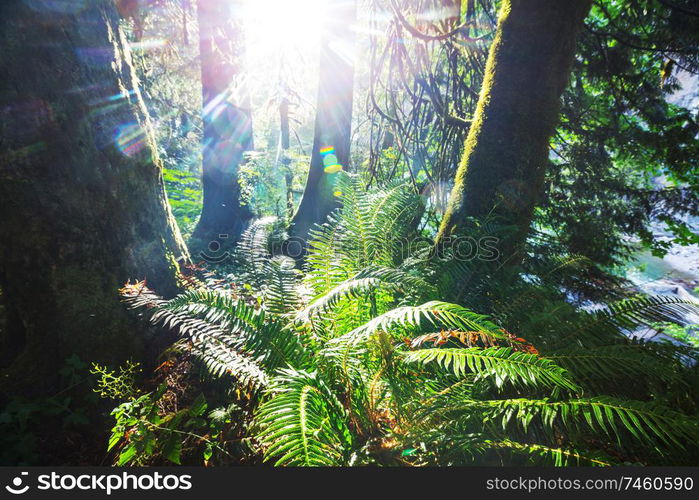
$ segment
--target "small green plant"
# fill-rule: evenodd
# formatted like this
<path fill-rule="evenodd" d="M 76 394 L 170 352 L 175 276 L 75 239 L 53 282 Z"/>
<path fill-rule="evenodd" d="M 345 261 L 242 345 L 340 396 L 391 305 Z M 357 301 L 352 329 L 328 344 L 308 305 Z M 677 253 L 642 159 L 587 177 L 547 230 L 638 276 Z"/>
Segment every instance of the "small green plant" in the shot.
<path fill-rule="evenodd" d="M 96 398 L 94 393 L 84 387 L 92 379 L 88 372 L 88 365 L 74 354 L 65 359 L 59 373 L 65 388 L 50 397 L 38 399 L 32 399 L 17 397 L 10 400 L 0 411 L 0 464 L 10 464 L 14 465 L 25 464 L 31 465 L 41 461 L 42 454 L 41 443 L 46 436 L 42 433 L 55 433 L 63 435 L 73 432 L 80 432 L 91 421 L 88 417 L 90 410 L 94 408 Z"/>
<path fill-rule="evenodd" d="M 97 386 L 94 390 L 103 398 L 108 399 L 121 400 L 125 400 L 133 398 L 137 396 L 139 391 L 136 387 L 136 377 L 140 372 L 139 363 L 133 363 L 130 359 L 125 366 L 118 367 L 118 371 L 111 371 L 105 366 L 93 363 L 93 367 L 90 372 L 94 375 L 99 375 Z"/>
<path fill-rule="evenodd" d="M 232 416 L 238 408 L 234 405 L 216 409 L 206 415 L 208 405 L 203 395 L 198 396 L 189 407 L 170 413 L 164 413 L 160 408 L 161 400 L 168 390 L 167 385 L 163 383 L 155 392 L 145 394 L 123 403 L 111 412 L 115 420 L 107 450 L 118 450 L 116 465 L 144 465 L 165 461 L 176 464 L 181 464 L 185 453 L 192 458 L 198 454 L 206 465 L 215 453 L 229 454 L 220 443 L 224 430 L 231 422 Z"/>
<path fill-rule="evenodd" d="M 168 200 L 173 214 L 184 237 L 188 239 L 195 227 L 202 209 L 203 197 L 200 178 L 188 172 L 175 169 L 167 168 L 163 170 L 163 176 L 168 196 Z"/>

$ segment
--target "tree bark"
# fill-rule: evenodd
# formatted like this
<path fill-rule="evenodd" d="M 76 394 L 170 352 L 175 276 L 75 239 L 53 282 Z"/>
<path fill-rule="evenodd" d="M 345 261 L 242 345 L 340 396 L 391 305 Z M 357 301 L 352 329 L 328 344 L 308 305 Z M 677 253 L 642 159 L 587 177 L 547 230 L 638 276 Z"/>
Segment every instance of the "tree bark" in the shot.
<path fill-rule="evenodd" d="M 446 237 L 459 232 L 468 217 L 483 218 L 495 216 L 504 224 L 515 226 L 514 232 L 501 242 L 500 250 L 502 259 L 516 262 L 529 230 L 535 206 L 544 188 L 544 175 L 548 162 L 549 140 L 555 129 L 560 109 L 560 97 L 566 85 L 574 55 L 576 38 L 591 4 L 591 0 L 504 0 L 500 11 L 496 35 L 490 50 L 476 113 L 466 140 L 462 161 L 456 173 L 455 183 L 437 238 L 437 245 L 446 244 Z"/>
<path fill-rule="evenodd" d="M 338 204 L 333 187 L 335 183 L 337 171 L 348 165 L 350 148 L 353 95 L 354 66 L 352 58 L 355 38 L 352 26 L 356 17 L 356 1 L 333 0 L 327 3 L 325 17 L 328 21 L 321 36 L 318 97 L 315 123 L 313 147 L 309 172 L 301 201 L 291 223 L 290 234 L 305 241 L 314 225 L 322 223 Z"/>
<path fill-rule="evenodd" d="M 290 166 L 291 162 L 288 152 L 290 144 L 289 109 L 289 100 L 287 96 L 283 95 L 279 106 L 280 124 L 280 137 L 281 163 L 284 170 L 286 189 L 287 193 L 286 200 L 286 216 L 290 219 L 293 215 L 294 206 L 293 183 L 293 173 Z"/>
<path fill-rule="evenodd" d="M 0 4 L 0 142 L 0 287 L 9 325 L 0 335 L 0 395 L 47 395 L 59 382 L 58 370 L 64 359 L 76 353 L 85 362 L 119 363 L 130 357 L 138 359 L 144 344 L 119 299 L 118 290 L 128 279 L 144 279 L 162 295 L 174 295 L 178 289 L 176 274 L 178 262 L 189 257 L 168 205 L 150 121 L 138 88 L 130 54 L 113 0 L 76 1 L 74 8 L 50 9 L 52 4 L 13 0 Z"/>
<path fill-rule="evenodd" d="M 203 121 L 204 129 L 202 155 L 203 206 L 201 216 L 192 237 L 205 243 L 216 240 L 227 247 L 235 243 L 253 215 L 249 207 L 241 202 L 241 191 L 239 183 L 238 170 L 244 158 L 244 152 L 254 149 L 251 109 L 243 78 L 244 58 L 244 35 L 240 15 L 241 3 L 237 1 L 198 0 Z"/>

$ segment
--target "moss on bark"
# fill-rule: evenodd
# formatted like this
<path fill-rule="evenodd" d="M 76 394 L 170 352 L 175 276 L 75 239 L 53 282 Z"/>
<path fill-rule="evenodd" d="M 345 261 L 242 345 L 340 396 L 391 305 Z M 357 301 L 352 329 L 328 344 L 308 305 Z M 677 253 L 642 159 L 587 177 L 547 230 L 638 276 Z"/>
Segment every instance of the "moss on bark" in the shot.
<path fill-rule="evenodd" d="M 577 35 L 591 4 L 591 0 L 505 0 L 501 7 L 496 34 L 490 50 L 483 83 L 474 119 L 466 140 L 462 161 L 457 171 L 453 191 L 437 237 L 438 244 L 448 235 L 459 232 L 468 217 L 499 216 L 501 221 L 516 228 L 514 234 L 501 244 L 502 257 L 508 259 L 520 248 L 528 232 L 535 206 L 543 190 L 545 170 L 548 164 L 548 145 L 558 119 L 561 95 L 565 87 L 574 55 Z"/>
<path fill-rule="evenodd" d="M 124 35 L 120 29 L 114 3 L 108 0 L 77 3 L 74 9 L 50 10 L 48 4 L 11 0 L 0 5 L 0 65 L 3 75 L 0 85 L 0 135 L 2 139 L 0 164 L 0 285 L 9 320 L 2 344 L 12 346 L 13 355 L 3 357 L 0 369 L 0 395 L 47 395 L 59 385 L 58 370 L 64 358 L 76 354 L 87 362 L 118 363 L 129 357 L 140 358 L 144 342 L 118 298 L 118 288 L 129 279 L 143 279 L 166 296 L 177 292 L 176 261 L 189 259 L 168 205 L 149 118 L 142 100 Z"/>

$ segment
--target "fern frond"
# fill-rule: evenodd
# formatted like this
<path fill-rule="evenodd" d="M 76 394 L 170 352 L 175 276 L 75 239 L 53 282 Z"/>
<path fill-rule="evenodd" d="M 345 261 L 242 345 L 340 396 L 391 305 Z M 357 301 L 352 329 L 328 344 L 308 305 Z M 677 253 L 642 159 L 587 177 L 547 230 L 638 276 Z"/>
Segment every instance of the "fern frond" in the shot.
<path fill-rule="evenodd" d="M 625 300 L 610 305 L 605 309 L 594 313 L 592 323 L 603 322 L 612 323 L 620 328 L 629 329 L 644 326 L 650 327 L 656 322 L 665 322 L 682 323 L 686 315 L 699 312 L 699 301 L 670 296 L 649 296 Z"/>
<path fill-rule="evenodd" d="M 562 427 L 571 431 L 600 433 L 617 439 L 620 444 L 625 436 L 631 436 L 641 443 L 652 445 L 663 444 L 667 446 L 684 448 L 686 442 L 695 443 L 699 437 L 699 423 L 688 416 L 653 403 L 629 400 L 622 400 L 609 397 L 594 398 L 559 401 L 516 399 L 483 401 L 474 401 L 468 404 L 472 409 L 479 407 L 492 421 L 499 420 L 503 429 L 512 421 L 522 424 L 525 429 L 535 418 L 545 427 L 551 430 Z"/>
<path fill-rule="evenodd" d="M 401 270 L 382 267 L 371 267 L 361 271 L 351 278 L 340 283 L 330 290 L 316 298 L 304 309 L 297 314 L 296 320 L 302 323 L 306 323 L 314 316 L 320 316 L 336 307 L 339 302 L 345 299 L 352 299 L 363 295 L 382 286 L 387 289 L 396 291 L 419 290 L 423 293 L 431 291 L 431 286 L 420 277 L 413 276 Z"/>
<path fill-rule="evenodd" d="M 337 219 L 338 215 L 335 211 L 328 216 L 328 221 L 309 232 L 311 238 L 308 244 L 308 254 L 306 258 L 307 268 L 306 280 L 313 290 L 319 295 L 331 289 L 338 283 L 348 278 L 351 274 L 351 270 L 338 258 L 337 254 L 341 248 L 342 234 L 343 230 Z"/>
<path fill-rule="evenodd" d="M 426 364 L 434 362 L 444 369 L 448 370 L 458 377 L 462 377 L 469 373 L 477 374 L 483 377 L 493 377 L 497 387 L 502 387 L 506 381 L 516 386 L 545 387 L 558 387 L 571 391 L 576 391 L 580 388 L 571 380 L 565 369 L 557 365 L 552 361 L 533 354 L 515 351 L 508 347 L 493 347 L 484 349 L 476 347 L 470 348 L 457 348 L 423 349 L 407 353 L 404 358 L 406 362 L 411 363 Z"/>
<path fill-rule="evenodd" d="M 408 235 L 411 230 L 410 220 L 415 218 L 421 205 L 419 197 L 403 183 L 395 183 L 389 187 L 366 192 L 362 181 L 359 177 L 342 172 L 338 175 L 337 188 L 341 193 L 342 208 L 330 214 L 326 222 L 312 231 L 307 260 L 308 266 L 308 281 L 319 296 L 369 266 L 395 267 L 395 263 L 405 257 L 405 250 L 402 246 L 409 241 Z"/>
<path fill-rule="evenodd" d="M 496 338 L 507 340 L 507 336 L 503 334 L 501 330 L 485 316 L 474 312 L 459 305 L 440 301 L 432 301 L 418 306 L 404 306 L 393 309 L 377 317 L 348 333 L 331 341 L 339 343 L 352 342 L 357 342 L 367 338 L 378 331 L 389 331 L 394 327 L 418 329 L 430 327 L 432 328 L 462 330 L 486 333 Z"/>
<path fill-rule="evenodd" d="M 267 376 L 254 359 L 240 352 L 228 333 L 220 326 L 188 314 L 169 309 L 169 303 L 149 292 L 125 298 L 131 307 L 149 307 L 150 321 L 153 325 L 159 325 L 189 340 L 193 356 L 204 364 L 211 376 L 216 377 L 233 376 L 241 385 L 250 386 L 258 389 L 265 386 L 267 382 Z"/>
<path fill-rule="evenodd" d="M 161 305 L 161 307 L 171 311 L 190 315 L 218 325 L 227 330 L 235 330 L 259 328 L 265 322 L 266 318 L 264 310 L 258 309 L 235 297 L 229 291 L 201 289 L 202 290 L 190 290 L 183 293 Z"/>
<path fill-rule="evenodd" d="M 269 227 L 276 222 L 276 217 L 265 217 L 253 221 L 242 234 L 234 253 L 234 259 L 237 268 L 241 274 L 241 278 L 250 285 L 257 291 L 263 286 L 265 278 L 263 270 L 265 264 L 271 256 L 268 247 L 268 241 L 270 234 Z"/>
<path fill-rule="evenodd" d="M 265 460 L 274 460 L 275 465 L 298 466 L 332 466 L 345 464 L 352 443 L 351 436 L 347 427 L 345 412 L 341 404 L 316 372 L 281 370 L 270 388 L 270 398 L 260 406 L 256 415 L 256 423 L 260 430 L 258 437 L 265 448 Z"/>
<path fill-rule="evenodd" d="M 602 383 L 618 380 L 619 377 L 631 377 L 640 378 L 651 377 L 665 383 L 681 383 L 686 370 L 682 362 L 683 351 L 674 346 L 655 343 L 649 343 L 630 340 L 623 343 L 608 345 L 584 347 L 570 347 L 564 350 L 557 351 L 545 356 L 564 367 L 581 379 L 594 383 L 598 381 Z"/>
<path fill-rule="evenodd" d="M 541 444 L 523 443 L 510 440 L 503 440 L 499 441 L 489 440 L 485 440 L 482 446 L 484 450 L 491 449 L 505 449 L 517 453 L 526 455 L 536 463 L 549 463 L 559 467 L 586 465 L 600 467 L 607 467 L 616 464 L 610 458 L 598 452 L 582 451 L 571 448 L 553 447 Z"/>
<path fill-rule="evenodd" d="M 637 298 L 624 300 L 608 306 L 604 309 L 587 314 L 583 319 L 575 324 L 566 326 L 567 332 L 557 340 L 556 345 L 565 344 L 577 335 L 584 333 L 599 336 L 608 341 L 608 336 L 604 335 L 609 327 L 619 332 L 631 332 L 640 327 L 652 328 L 655 323 L 669 322 L 683 324 L 685 317 L 689 314 L 699 314 L 699 300 L 668 296 L 645 296 Z"/>
<path fill-rule="evenodd" d="M 276 368 L 290 366 L 302 368 L 309 362 L 311 355 L 299 334 L 285 327 L 285 324 L 266 313 L 265 309 L 257 309 L 225 292 L 208 290 L 187 291 L 176 298 L 159 305 L 160 309 L 166 309 L 183 315 L 187 315 L 220 325 L 221 331 L 218 335 L 226 338 L 226 342 L 233 348 L 251 356 L 271 374 Z"/>
<path fill-rule="evenodd" d="M 257 389 L 264 387 L 267 383 L 267 376 L 255 356 L 254 348 L 246 348 L 246 340 L 256 337 L 258 332 L 268 332 L 262 316 L 252 308 L 234 299 L 225 292 L 210 290 L 190 290 L 169 301 L 165 301 L 144 286 L 137 289 L 133 288 L 122 290 L 122 296 L 129 307 L 146 310 L 151 324 L 161 326 L 187 339 L 194 358 L 203 364 L 210 376 L 217 378 L 231 376 L 240 384 Z M 260 361 L 267 362 L 267 357 L 277 352 L 273 350 L 266 350 L 258 357 Z"/>
<path fill-rule="evenodd" d="M 301 300 L 297 289 L 299 284 L 299 276 L 300 272 L 295 268 L 295 262 L 291 259 L 287 257 L 277 256 L 264 263 L 264 268 L 265 284 L 262 288 L 262 292 L 265 308 L 273 314 L 280 315 L 290 313 L 298 308 Z"/>
<path fill-rule="evenodd" d="M 258 363 L 271 373 L 278 368 L 289 367 L 301 369 L 306 368 L 311 365 L 313 357 L 313 351 L 300 334 L 287 326 L 275 321 L 267 323 L 264 328 L 256 330 L 254 334 L 245 338 L 244 350 L 254 356 Z"/>
<path fill-rule="evenodd" d="M 344 281 L 326 293 L 315 300 L 305 308 L 297 313 L 296 320 L 301 323 L 308 323 L 313 316 L 322 316 L 322 314 L 334 308 L 338 303 L 344 299 L 348 299 L 355 298 L 377 288 L 382 282 L 377 278 L 369 277 L 371 278 L 352 279 Z"/>
<path fill-rule="evenodd" d="M 267 383 L 267 375 L 253 359 L 238 352 L 234 346 L 227 345 L 224 341 L 213 336 L 203 341 L 192 341 L 191 350 L 192 355 L 205 367 L 208 374 L 215 378 L 224 378 L 228 376 L 234 377 L 241 386 L 249 386 L 255 389 L 259 389 L 265 387 Z"/>
<path fill-rule="evenodd" d="M 145 281 L 133 283 L 127 283 L 124 287 L 119 290 L 122 302 L 130 309 L 134 310 L 138 310 L 142 309 L 147 311 L 156 307 L 166 302 L 163 298 L 159 296 L 148 287 Z"/>

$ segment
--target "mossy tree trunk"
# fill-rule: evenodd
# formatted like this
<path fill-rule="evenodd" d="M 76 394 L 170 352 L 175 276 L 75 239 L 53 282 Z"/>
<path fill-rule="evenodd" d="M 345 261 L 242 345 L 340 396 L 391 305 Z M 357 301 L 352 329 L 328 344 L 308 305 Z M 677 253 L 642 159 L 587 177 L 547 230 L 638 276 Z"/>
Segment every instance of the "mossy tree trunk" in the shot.
<path fill-rule="evenodd" d="M 574 55 L 577 35 L 590 8 L 591 0 L 505 0 L 502 4 L 495 38 L 490 50 L 476 113 L 467 137 L 462 161 L 456 173 L 455 183 L 437 238 L 437 244 L 446 244 L 446 237 L 459 232 L 469 217 L 482 218 L 495 216 L 504 224 L 513 226 L 514 230 L 500 245 L 501 259 L 516 263 L 531 224 L 535 205 L 544 189 L 544 174 L 548 164 L 549 140 L 555 129 L 559 113 L 561 95 L 566 85 Z"/>
<path fill-rule="evenodd" d="M 178 261 L 189 259 L 168 205 L 150 123 L 140 94 L 127 45 L 113 0 L 95 0 L 51 11 L 52 3 L 11 0 L 0 3 L 0 152 L 0 286 L 8 323 L 1 336 L 0 395 L 48 394 L 59 382 L 58 371 L 63 360 L 76 353 L 82 360 L 116 363 L 142 354 L 143 340 L 119 299 L 118 290 L 127 280 L 144 279 L 164 296 L 176 294 Z"/>
<path fill-rule="evenodd" d="M 355 36 L 352 29 L 356 16 L 356 1 L 332 0 L 326 4 L 324 17 L 326 21 L 321 37 L 318 95 L 315 123 L 313 147 L 309 172 L 300 204 L 292 220 L 290 231 L 292 236 L 306 240 L 312 227 L 323 222 L 338 203 L 333 188 L 338 170 L 347 166 L 349 161 L 352 115 L 354 70 L 353 57 Z"/>
<path fill-rule="evenodd" d="M 253 215 L 249 207 L 241 201 L 241 192 L 238 173 L 245 152 L 253 149 L 253 134 L 251 110 L 244 79 L 244 33 L 241 18 L 241 1 L 198 0 L 198 10 L 202 91 L 202 115 L 204 128 L 202 154 L 203 207 L 199 222 L 192 236 L 205 245 L 214 240 L 225 247 L 235 243 Z"/>

